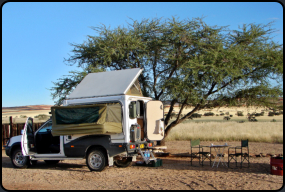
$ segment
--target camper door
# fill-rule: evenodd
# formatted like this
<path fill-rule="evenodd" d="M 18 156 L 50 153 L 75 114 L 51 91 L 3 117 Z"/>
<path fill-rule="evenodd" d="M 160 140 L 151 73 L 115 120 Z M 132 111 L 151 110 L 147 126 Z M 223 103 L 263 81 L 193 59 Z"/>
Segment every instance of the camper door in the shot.
<path fill-rule="evenodd" d="M 33 119 L 29 117 L 30 118 L 27 118 L 24 128 L 21 140 L 21 144 L 22 152 L 24 156 L 28 156 L 34 154 L 35 152 L 35 145 L 33 129 Z"/>
<path fill-rule="evenodd" d="M 160 101 L 150 101 L 146 103 L 146 121 L 147 133 L 146 131 L 147 137 L 148 139 L 154 141 L 162 140 L 164 137 L 164 123 L 163 114 L 164 116 L 163 109 L 163 103 Z"/>

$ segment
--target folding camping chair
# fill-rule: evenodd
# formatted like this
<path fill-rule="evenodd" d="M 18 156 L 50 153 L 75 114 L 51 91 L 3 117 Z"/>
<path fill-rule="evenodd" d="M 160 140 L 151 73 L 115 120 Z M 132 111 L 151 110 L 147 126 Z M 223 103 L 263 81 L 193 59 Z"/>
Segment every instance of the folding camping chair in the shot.
<path fill-rule="evenodd" d="M 229 168 L 230 161 L 233 160 L 236 162 L 236 168 L 237 166 L 237 160 L 238 156 L 242 156 L 241 157 L 240 167 L 242 168 L 242 165 L 244 161 L 247 161 L 248 165 L 249 168 L 249 153 L 248 140 L 241 140 L 241 146 L 231 147 L 228 148 L 228 166 Z M 247 151 L 245 152 L 243 152 L 243 148 L 247 148 Z M 234 154 L 232 149 L 236 149 L 234 151 Z M 231 148 L 231 152 L 230 154 L 230 150 Z"/>
<path fill-rule="evenodd" d="M 196 139 L 198 140 L 190 140 L 191 156 L 191 165 L 192 167 L 192 162 L 194 158 L 199 158 L 199 165 L 200 163 L 203 167 L 203 162 L 207 159 L 209 159 L 210 160 L 210 164 L 211 166 L 211 149 L 210 147 L 210 152 L 205 152 L 202 148 L 206 146 L 201 146 L 200 143 L 200 139 Z M 193 152 L 192 149 L 194 148 L 199 149 L 199 151 Z"/>

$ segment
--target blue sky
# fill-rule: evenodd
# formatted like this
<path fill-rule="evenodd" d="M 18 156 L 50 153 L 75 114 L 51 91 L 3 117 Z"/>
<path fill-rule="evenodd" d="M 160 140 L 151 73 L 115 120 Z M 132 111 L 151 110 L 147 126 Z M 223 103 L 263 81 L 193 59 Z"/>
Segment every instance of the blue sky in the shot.
<path fill-rule="evenodd" d="M 112 28 L 119 26 L 127 26 L 127 22 L 131 22 L 129 17 L 135 20 L 158 17 L 169 18 L 176 16 L 181 19 L 206 16 L 204 20 L 209 25 L 227 26 L 231 29 L 238 29 L 238 25 L 253 23 L 261 23 L 265 24 L 273 20 L 276 21 L 273 27 L 281 31 L 274 34 L 274 41 L 283 42 L 283 9 L 282 5 L 276 2 L 230 2 L 226 3 L 222 2 L 215 3 L 203 2 L 146 2 L 135 3 L 125 2 L 110 2 L 106 3 L 102 2 L 85 2 L 81 3 L 73 2 L 10 2 L 2 5 L 2 107 L 44 104 L 49 105 L 54 105 L 49 89 L 53 86 L 52 81 L 55 82 L 69 71 L 79 69 L 74 66 L 67 66 L 64 62 L 64 58 L 68 58 L 73 48 L 69 43 L 82 43 L 87 39 L 87 35 L 96 35 L 96 32 L 89 27 L 102 25 L 103 24 Z"/>

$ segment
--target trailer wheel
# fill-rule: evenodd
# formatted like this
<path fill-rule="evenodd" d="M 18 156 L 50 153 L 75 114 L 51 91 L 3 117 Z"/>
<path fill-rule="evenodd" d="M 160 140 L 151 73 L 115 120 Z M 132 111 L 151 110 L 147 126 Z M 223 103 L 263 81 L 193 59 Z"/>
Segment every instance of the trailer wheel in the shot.
<path fill-rule="evenodd" d="M 90 171 L 94 171 L 98 172 L 103 171 L 106 167 L 106 158 L 107 160 L 105 153 L 98 149 L 92 149 L 88 154 L 86 159 L 86 163 Z"/>
<path fill-rule="evenodd" d="M 114 163 L 117 167 L 121 167 L 124 168 L 128 167 L 132 165 L 132 158 L 130 157 L 126 158 L 121 159 L 123 160 L 115 160 Z"/>
<path fill-rule="evenodd" d="M 23 169 L 28 167 L 30 162 L 29 163 L 29 158 L 28 156 L 24 156 L 22 153 L 22 152 L 21 148 L 18 148 L 13 151 L 11 159 L 12 163 L 12 164 L 15 168 L 19 168 Z"/>

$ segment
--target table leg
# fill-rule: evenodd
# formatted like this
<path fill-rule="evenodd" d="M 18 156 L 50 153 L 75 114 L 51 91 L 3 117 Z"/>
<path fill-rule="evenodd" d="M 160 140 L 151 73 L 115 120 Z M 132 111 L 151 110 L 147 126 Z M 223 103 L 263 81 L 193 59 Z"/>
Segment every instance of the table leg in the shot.
<path fill-rule="evenodd" d="M 213 168 L 216 162 L 217 158 L 219 158 L 219 160 L 217 166 L 218 168 L 220 161 L 221 163 L 224 167 L 224 163 L 227 168 L 227 166 L 223 157 L 223 153 L 225 148 L 223 148 L 222 153 L 220 149 L 221 148 L 214 148 L 216 153 L 216 155 L 213 166 L 212 166 Z"/>
<path fill-rule="evenodd" d="M 227 168 L 227 166 L 224 159 L 223 154 L 223 153 L 225 149 L 224 147 L 223 150 L 221 154 L 221 158 L 225 165 Z"/>
<path fill-rule="evenodd" d="M 218 158 L 218 153 L 215 147 L 214 149 L 216 153 L 216 154 L 212 168 L 213 168 L 216 162 L 217 156 Z M 217 165 L 217 167 L 218 167 L 218 166 Z"/>

